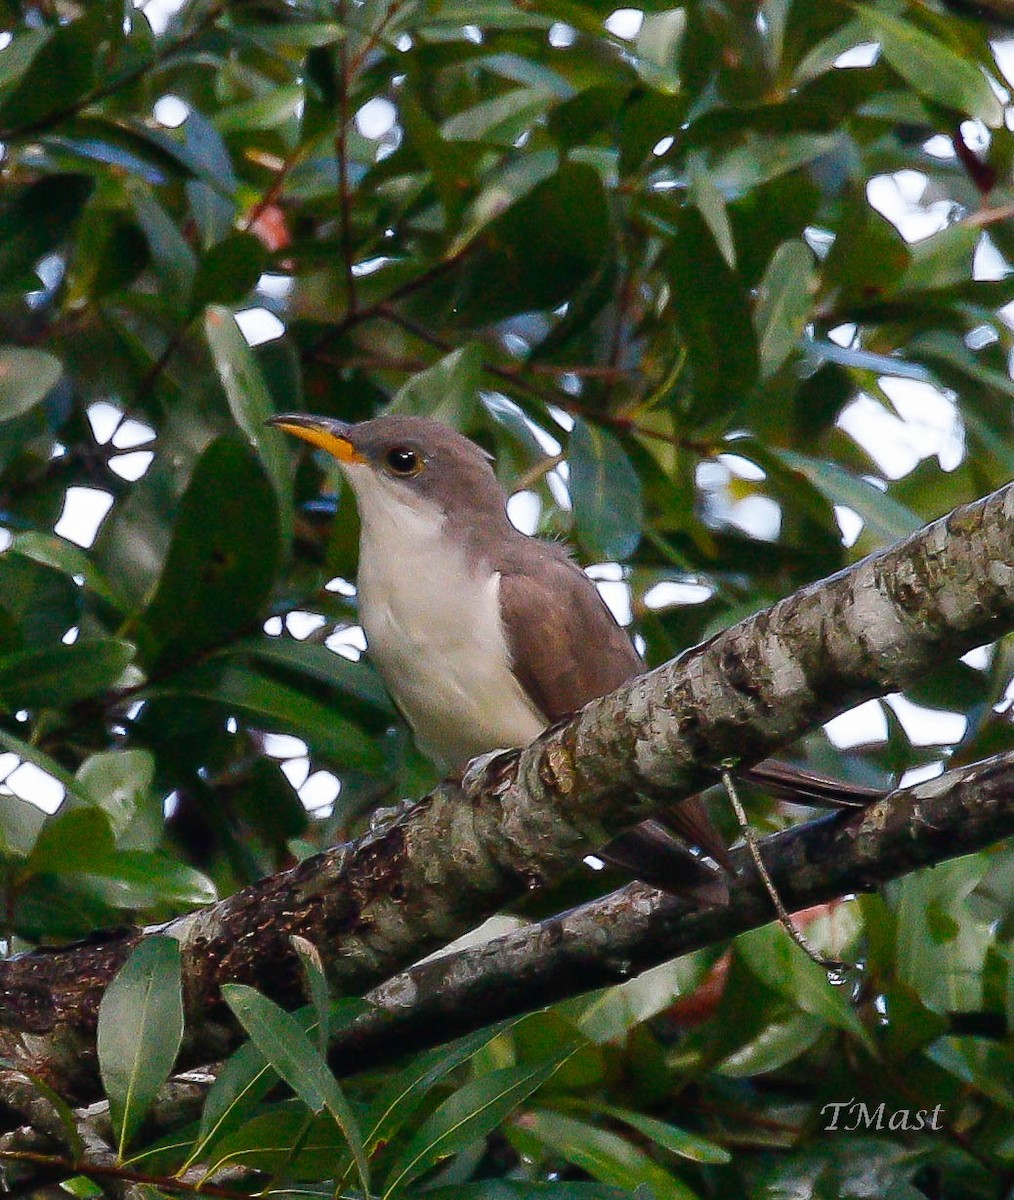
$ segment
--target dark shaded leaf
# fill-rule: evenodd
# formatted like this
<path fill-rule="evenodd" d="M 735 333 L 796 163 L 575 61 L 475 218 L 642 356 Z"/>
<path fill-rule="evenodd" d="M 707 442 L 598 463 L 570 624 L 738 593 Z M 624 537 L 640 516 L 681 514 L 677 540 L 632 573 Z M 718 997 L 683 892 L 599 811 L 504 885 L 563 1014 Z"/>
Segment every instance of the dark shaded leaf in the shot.
<path fill-rule="evenodd" d="M 174 526 L 172 542 L 155 595 L 145 611 L 139 639 L 152 668 L 162 671 L 169 665 L 191 661 L 231 638 L 248 635 L 256 625 L 276 570 L 279 546 L 277 507 L 273 490 L 256 456 L 233 439 L 221 438 L 212 443 L 198 461 Z"/>
<path fill-rule="evenodd" d="M 0 658 L 0 705 L 10 709 L 67 706 L 114 686 L 133 659 L 135 649 L 129 642 L 97 638 L 79 640 L 70 645 L 55 646 L 50 649 L 21 651 Z"/>

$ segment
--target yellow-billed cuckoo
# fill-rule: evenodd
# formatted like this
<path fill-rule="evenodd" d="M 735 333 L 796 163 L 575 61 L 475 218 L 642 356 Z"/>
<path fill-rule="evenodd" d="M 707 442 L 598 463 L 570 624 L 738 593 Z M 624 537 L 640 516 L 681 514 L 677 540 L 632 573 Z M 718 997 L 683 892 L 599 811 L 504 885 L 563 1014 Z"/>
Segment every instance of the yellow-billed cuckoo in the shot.
<path fill-rule="evenodd" d="M 591 581 L 561 546 L 525 535 L 515 528 L 506 514 L 506 497 L 484 449 L 454 430 L 429 418 L 391 414 L 356 424 L 314 415 L 293 414 L 275 417 L 269 423 L 331 453 L 338 460 L 356 498 L 361 520 L 357 601 L 371 656 L 421 749 L 444 771 L 462 769 L 470 759 L 491 751 L 528 744 L 545 728 L 646 670 L 644 662 Z M 687 852 L 660 823 L 650 820 L 611 843 L 602 854 L 647 882 L 716 898 L 715 871 Z M 866 804 L 876 793 L 768 762 L 748 774 L 768 788 L 805 804 Z M 699 797 L 679 805 L 666 820 L 674 831 L 724 865 L 727 852 Z"/>

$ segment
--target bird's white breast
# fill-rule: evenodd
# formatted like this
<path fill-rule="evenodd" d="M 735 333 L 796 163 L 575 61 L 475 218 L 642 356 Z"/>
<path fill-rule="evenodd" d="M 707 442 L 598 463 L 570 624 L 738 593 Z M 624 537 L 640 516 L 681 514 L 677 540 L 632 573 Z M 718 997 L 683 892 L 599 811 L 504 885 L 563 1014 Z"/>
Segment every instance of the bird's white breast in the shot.
<path fill-rule="evenodd" d="M 470 567 L 464 551 L 447 534 L 446 519 L 437 507 L 417 497 L 407 505 L 399 495 L 379 496 L 373 487 L 369 499 L 360 495 L 362 526 L 358 585 L 360 612 L 371 654 L 392 696 L 411 725 L 419 747 L 443 769 L 458 768 L 474 756 L 495 749 L 526 744 L 547 724 L 513 675 L 500 612 L 499 575 Z"/>

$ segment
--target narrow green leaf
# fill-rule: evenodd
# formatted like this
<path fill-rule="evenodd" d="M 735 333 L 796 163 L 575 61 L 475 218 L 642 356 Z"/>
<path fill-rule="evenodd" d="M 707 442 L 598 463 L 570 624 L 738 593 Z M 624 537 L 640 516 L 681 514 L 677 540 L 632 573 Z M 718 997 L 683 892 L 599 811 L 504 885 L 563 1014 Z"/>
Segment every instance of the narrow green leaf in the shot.
<path fill-rule="evenodd" d="M 79 575 L 83 577 L 85 587 L 118 611 L 123 611 L 123 603 L 109 582 L 87 554 L 78 547 L 60 537 L 37 530 L 27 530 L 15 534 L 13 549 L 26 558 L 58 570 L 69 576 Z"/>
<path fill-rule="evenodd" d="M 871 483 L 826 460 L 819 460 L 794 452 L 775 448 L 772 453 L 792 470 L 800 472 L 830 501 L 852 508 L 864 521 L 875 536 L 885 542 L 894 542 L 919 529 L 923 523 L 917 515 Z"/>
<path fill-rule="evenodd" d="M 1003 108 L 990 86 L 986 76 L 977 64 L 962 57 L 944 43 L 911 21 L 891 15 L 883 9 L 865 5 L 855 5 L 855 9 L 871 33 L 880 43 L 887 60 L 914 90 L 934 102 L 978 118 L 991 127 L 999 127 L 1003 119 Z"/>
<path fill-rule="evenodd" d="M 488 1179 L 479 1181 L 429 1189 L 425 1191 L 426 1200 L 537 1200 L 540 1196 L 548 1200 L 631 1200 L 631 1193 L 627 1190 L 596 1182 L 572 1182 L 555 1180 L 549 1183 L 537 1183 L 500 1179 Z"/>
<path fill-rule="evenodd" d="M 575 423 L 568 446 L 569 486 L 577 535 L 590 554 L 602 560 L 624 560 L 633 553 L 640 540 L 644 516 L 640 479 L 618 439 L 607 430 L 579 419 Z"/>
<path fill-rule="evenodd" d="M 689 207 L 683 211 L 677 232 L 667 253 L 674 300 L 672 314 L 678 324 L 692 369 L 693 394 L 685 402 L 685 419 L 690 428 L 703 430 L 721 428 L 748 398 L 758 376 L 757 342 L 746 291 L 738 275 L 731 271 L 700 211 Z"/>
<path fill-rule="evenodd" d="M 688 162 L 688 173 L 690 180 L 689 197 L 703 216 L 721 253 L 730 270 L 736 271 L 736 253 L 734 239 L 723 194 L 716 186 L 707 169 L 704 155 L 692 154 Z"/>
<path fill-rule="evenodd" d="M 511 145 L 524 130 L 544 114 L 559 97 L 555 93 L 544 88 L 521 88 L 484 101 L 449 118 L 444 123 L 441 130 L 443 137 L 451 141 L 487 142 L 499 145 Z"/>
<path fill-rule="evenodd" d="M 206 1097 L 201 1117 L 198 1136 L 185 1165 L 189 1166 L 196 1161 L 207 1161 L 209 1148 L 223 1137 L 228 1136 L 252 1113 L 267 1093 L 278 1081 L 278 1074 L 253 1042 L 246 1042 L 228 1059 L 217 1075 Z"/>
<path fill-rule="evenodd" d="M 231 666 L 224 669 L 210 667 L 177 676 L 171 685 L 149 691 L 150 696 L 194 696 L 213 701 L 236 713 L 269 729 L 280 727 L 308 741 L 316 751 L 341 766 L 367 771 L 378 771 L 384 763 L 380 748 L 360 728 L 328 707 L 313 699 L 245 667 Z"/>
<path fill-rule="evenodd" d="M 758 339 L 762 376 L 766 378 L 775 374 L 798 343 L 809 315 L 816 283 L 812 252 L 802 241 L 792 240 L 781 243 L 771 258 L 759 288 L 754 315 Z"/>
<path fill-rule="evenodd" d="M 296 1018 L 253 989 L 241 984 L 227 984 L 222 987 L 223 997 L 264 1057 L 313 1112 L 320 1113 L 326 1108 L 342 1132 L 355 1159 L 361 1183 L 366 1193 L 370 1193 L 369 1168 L 358 1123 L 341 1089 L 329 1069 L 323 1056 L 314 1046 Z"/>
<path fill-rule="evenodd" d="M 325 1056 L 330 1033 L 330 1002 L 329 989 L 320 952 L 311 941 L 294 934 L 290 940 L 300 960 L 307 983 L 307 989 L 315 1016 L 319 1053 Z"/>
<path fill-rule="evenodd" d="M 182 1040 L 184 1027 L 179 944 L 173 939 L 152 934 L 142 939 L 105 992 L 99 1007 L 97 1041 L 99 1066 L 117 1136 L 118 1156 L 121 1160 L 126 1147 L 172 1069 Z"/>
<path fill-rule="evenodd" d="M 554 1060 L 534 1066 L 526 1065 L 491 1071 L 473 1080 L 451 1095 L 419 1128 L 392 1171 L 392 1179 L 384 1193 L 385 1200 L 404 1193 L 407 1185 L 437 1163 L 463 1149 L 495 1128 L 520 1104 L 550 1078 L 573 1051 L 571 1047 Z"/>
<path fill-rule="evenodd" d="M 366 1140 L 367 1149 L 371 1152 L 379 1146 L 389 1143 L 417 1109 L 432 1086 L 485 1046 L 504 1029 L 500 1025 L 493 1033 L 488 1029 L 482 1029 L 449 1046 L 442 1046 L 426 1053 L 415 1056 L 406 1068 L 391 1079 L 372 1103 L 367 1126 L 369 1131 Z"/>
<path fill-rule="evenodd" d="M 87 638 L 69 644 L 38 650 L 26 650 L 0 657 L 0 705 L 12 711 L 22 708 L 65 707 L 109 689 L 117 683 L 133 660 L 135 650 L 131 643 L 114 639 Z"/>
<path fill-rule="evenodd" d="M 314 1113 L 321 1113 L 325 1107 L 323 1075 L 327 1068 L 294 1015 L 281 1008 L 271 1000 L 247 985 L 229 983 L 222 986 L 223 998 L 266 1060 Z"/>
<path fill-rule="evenodd" d="M 654 1195 L 669 1200 L 696 1200 L 694 1192 L 674 1176 L 655 1163 L 638 1147 L 618 1134 L 555 1112 L 537 1111 L 527 1115 L 524 1127 L 512 1129 L 511 1135 L 516 1144 L 523 1147 L 526 1139 L 531 1138 L 603 1182 L 633 1191 L 643 1185 L 650 1187 Z"/>
<path fill-rule="evenodd" d="M 784 997 L 798 1009 L 854 1036 L 868 1049 L 872 1049 L 872 1043 L 868 1033 L 851 1005 L 848 989 L 831 985 L 826 971 L 807 957 L 777 925 L 769 925 L 742 935 L 736 941 L 737 950 L 753 974 L 773 991 Z"/>
<path fill-rule="evenodd" d="M 611 1116 L 636 1130 L 663 1148 L 681 1157 L 704 1163 L 727 1163 L 733 1160 L 727 1149 L 704 1138 L 671 1124 L 628 1109 L 610 1105 L 599 1105 L 598 1110 L 604 1115 Z"/>
<path fill-rule="evenodd" d="M 36 349 L 13 346 L 0 346 L 0 422 L 16 417 L 27 411 L 43 399 L 58 382 L 62 374 L 62 366 L 59 360 L 51 354 Z"/>
<path fill-rule="evenodd" d="M 262 461 L 275 490 L 281 519 L 281 535 L 287 539 L 292 529 L 292 508 L 290 478 L 290 455 L 283 435 L 265 422 L 275 413 L 271 397 L 255 357 L 238 326 L 232 313 L 224 307 L 212 304 L 205 313 L 204 328 L 213 361 L 235 422 Z"/>
<path fill-rule="evenodd" d="M 291 637 L 265 637 L 240 643 L 228 653 L 239 655 L 248 654 L 263 662 L 302 674 L 331 686 L 393 717 L 395 710 L 383 685 L 376 673 L 365 660 L 353 661 L 318 643 L 298 640 Z"/>

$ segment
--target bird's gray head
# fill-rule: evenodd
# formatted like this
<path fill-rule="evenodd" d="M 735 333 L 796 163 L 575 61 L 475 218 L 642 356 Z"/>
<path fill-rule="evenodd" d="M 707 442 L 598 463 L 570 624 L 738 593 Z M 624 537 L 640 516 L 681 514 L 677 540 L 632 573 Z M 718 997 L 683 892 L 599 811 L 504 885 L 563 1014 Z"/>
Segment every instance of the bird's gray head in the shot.
<path fill-rule="evenodd" d="M 311 414 L 287 414 L 272 418 L 269 423 L 331 453 L 339 462 L 354 491 L 364 520 L 369 520 L 381 506 L 386 510 L 401 505 L 417 510 L 434 506 L 444 515 L 464 516 L 471 520 L 505 520 L 505 495 L 492 469 L 490 457 L 481 447 L 450 427 L 427 417 L 392 414 L 355 424 Z"/>

